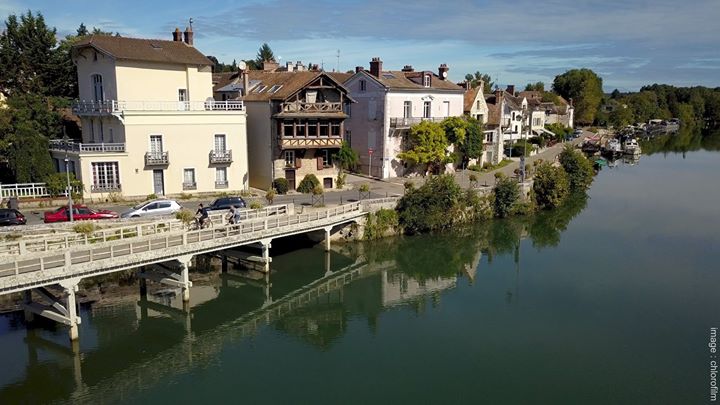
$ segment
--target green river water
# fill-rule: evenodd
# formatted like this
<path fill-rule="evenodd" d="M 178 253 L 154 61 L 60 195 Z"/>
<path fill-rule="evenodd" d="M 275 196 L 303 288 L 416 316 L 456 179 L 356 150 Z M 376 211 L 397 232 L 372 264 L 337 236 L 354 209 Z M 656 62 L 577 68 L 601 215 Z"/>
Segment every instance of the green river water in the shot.
<path fill-rule="evenodd" d="M 172 294 L 149 294 L 147 305 L 142 304 L 137 286 L 116 300 L 82 306 L 79 351 L 72 352 L 64 329 L 45 322 L 26 329 L 21 312 L 0 316 L 0 404 L 43 403 L 141 404 L 170 403 L 349 403 L 700 404 L 710 402 L 710 327 L 720 327 L 720 152 L 669 143 L 649 146 L 637 164 L 624 163 L 603 168 L 586 196 L 574 196 L 563 208 L 528 218 L 494 221 L 441 234 L 394 238 L 373 243 L 346 245 L 327 255 L 319 246 L 274 254 L 270 284 L 234 276 L 221 277 L 216 267 L 190 274 L 195 281 L 189 314 Z"/>

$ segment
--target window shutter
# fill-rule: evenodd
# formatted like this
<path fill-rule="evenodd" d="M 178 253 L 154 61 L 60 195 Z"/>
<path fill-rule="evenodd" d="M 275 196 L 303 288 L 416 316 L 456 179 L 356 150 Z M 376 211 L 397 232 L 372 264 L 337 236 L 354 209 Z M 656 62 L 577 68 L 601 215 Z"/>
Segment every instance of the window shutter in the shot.
<path fill-rule="evenodd" d="M 324 167 L 323 161 L 323 157 L 321 156 L 319 156 L 316 158 L 317 162 L 317 168 L 318 170 L 322 170 Z"/>
<path fill-rule="evenodd" d="M 302 159 L 298 157 L 295 157 L 295 168 L 299 169 L 300 168 L 302 167 Z"/>

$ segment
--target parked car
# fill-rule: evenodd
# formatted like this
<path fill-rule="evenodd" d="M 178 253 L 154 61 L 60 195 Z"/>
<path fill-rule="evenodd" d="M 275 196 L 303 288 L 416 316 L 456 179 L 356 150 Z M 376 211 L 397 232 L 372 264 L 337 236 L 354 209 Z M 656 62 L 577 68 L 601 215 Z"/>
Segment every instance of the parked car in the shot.
<path fill-rule="evenodd" d="M 92 209 L 84 205 L 77 204 L 72 206 L 73 214 L 73 220 L 94 220 L 119 218 L 119 214 L 116 212 L 108 210 L 98 210 Z M 67 206 L 63 206 L 53 211 L 48 211 L 44 213 L 44 223 L 64 222 L 69 221 L 69 211 Z"/>
<path fill-rule="evenodd" d="M 215 200 L 206 208 L 211 211 L 222 210 L 229 210 L 231 206 L 233 207 L 246 208 L 246 203 L 242 197 L 236 196 L 229 197 L 222 197 Z"/>
<path fill-rule="evenodd" d="M 15 209 L 0 209 L 0 226 L 26 225 L 26 219 L 24 215 Z"/>
<path fill-rule="evenodd" d="M 582 129 L 576 129 L 573 133 L 573 137 L 575 138 L 579 138 L 582 135 L 583 131 Z"/>
<path fill-rule="evenodd" d="M 158 199 L 160 200 L 153 200 L 141 203 L 122 213 L 120 217 L 124 218 L 141 217 L 150 216 L 167 215 L 174 214 L 183 208 L 174 200 Z"/>

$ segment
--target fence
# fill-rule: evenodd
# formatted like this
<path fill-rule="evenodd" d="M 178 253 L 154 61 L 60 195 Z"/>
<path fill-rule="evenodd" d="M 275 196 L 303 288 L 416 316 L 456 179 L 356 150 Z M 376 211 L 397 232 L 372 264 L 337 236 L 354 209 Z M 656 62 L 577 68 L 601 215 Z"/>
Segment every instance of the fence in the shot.
<path fill-rule="evenodd" d="M 16 184 L 0 184 L 0 199 L 12 197 L 25 198 L 43 198 L 52 197 L 45 183 L 18 183 Z M 81 193 L 83 189 L 75 187 L 74 192 Z M 62 196 L 67 197 L 67 193 L 63 190 L 58 196 Z"/>

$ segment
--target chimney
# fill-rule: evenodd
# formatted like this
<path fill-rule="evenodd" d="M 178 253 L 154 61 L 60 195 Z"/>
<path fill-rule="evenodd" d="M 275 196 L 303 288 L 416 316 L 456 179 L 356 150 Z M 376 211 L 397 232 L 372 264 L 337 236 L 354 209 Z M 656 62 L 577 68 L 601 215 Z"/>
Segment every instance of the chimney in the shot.
<path fill-rule="evenodd" d="M 364 71 L 364 67 L 360 66 L 356 66 L 355 69 L 355 73 L 357 73 L 361 71 Z"/>
<path fill-rule="evenodd" d="M 273 72 L 278 69 L 279 65 L 275 60 L 265 60 L 267 61 L 263 61 L 262 68 L 263 71 L 269 72 Z"/>
<path fill-rule="evenodd" d="M 464 83 L 464 87 L 466 91 L 469 90 L 473 89 L 472 88 L 471 82 L 466 80 Z"/>
<path fill-rule="evenodd" d="M 496 97 L 495 104 L 497 105 L 501 105 L 501 103 L 503 95 L 503 91 L 499 89 L 496 89 L 495 92 L 495 99 Z"/>
<path fill-rule="evenodd" d="M 187 26 L 184 32 L 184 42 L 188 45 L 193 46 L 193 32 L 191 28 Z"/>
<path fill-rule="evenodd" d="M 449 67 L 444 63 L 440 65 L 438 69 L 438 75 L 441 80 L 446 80 L 448 76 Z"/>
<path fill-rule="evenodd" d="M 248 94 L 249 86 L 249 75 L 247 69 L 239 69 L 239 76 L 241 77 L 243 88 L 243 96 L 247 95 Z"/>
<path fill-rule="evenodd" d="M 509 94 L 514 96 L 515 94 L 515 86 L 513 85 L 508 85 L 506 90 Z"/>
<path fill-rule="evenodd" d="M 414 68 L 410 65 L 406 65 L 402 68 L 402 72 L 414 72 Z"/>
<path fill-rule="evenodd" d="M 297 61 L 295 65 L 295 70 L 298 71 L 305 71 L 306 69 L 302 62 L 301 61 Z"/>
<path fill-rule="evenodd" d="M 382 62 L 380 58 L 378 57 L 373 57 L 370 63 L 370 73 L 374 76 L 379 78 L 380 74 L 382 71 Z"/>
<path fill-rule="evenodd" d="M 569 105 L 572 106 L 573 106 L 573 98 L 569 98 Z"/>
<path fill-rule="evenodd" d="M 293 62 L 289 61 L 287 62 L 286 63 L 286 70 L 289 72 L 293 72 L 295 70 Z"/>
<path fill-rule="evenodd" d="M 173 41 L 175 42 L 179 42 L 183 41 L 182 36 L 182 32 L 176 27 L 172 34 L 173 36 Z"/>

